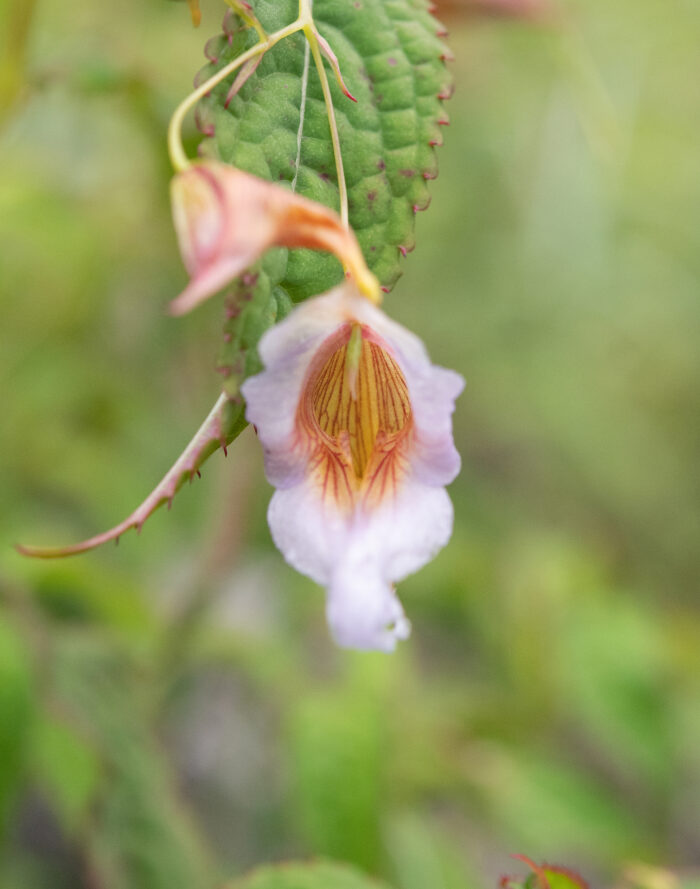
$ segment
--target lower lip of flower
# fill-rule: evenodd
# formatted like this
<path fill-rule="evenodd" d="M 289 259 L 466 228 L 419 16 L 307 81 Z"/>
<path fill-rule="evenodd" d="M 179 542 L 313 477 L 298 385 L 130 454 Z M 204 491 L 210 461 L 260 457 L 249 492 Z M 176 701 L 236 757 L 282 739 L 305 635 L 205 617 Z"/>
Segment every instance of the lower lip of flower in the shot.
<path fill-rule="evenodd" d="M 332 505 L 344 513 L 354 512 L 358 507 L 369 509 L 396 493 L 406 475 L 412 427 L 412 410 L 405 377 L 386 344 L 369 327 L 355 323 L 345 323 L 321 345 L 307 372 L 296 414 L 296 443 L 307 455 L 308 473 L 324 505 Z"/>

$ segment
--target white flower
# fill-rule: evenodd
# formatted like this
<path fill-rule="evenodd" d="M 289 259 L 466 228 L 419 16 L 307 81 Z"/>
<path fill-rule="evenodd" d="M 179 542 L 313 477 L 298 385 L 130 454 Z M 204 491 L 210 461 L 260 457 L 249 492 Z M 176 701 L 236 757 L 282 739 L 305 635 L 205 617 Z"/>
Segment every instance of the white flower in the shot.
<path fill-rule="evenodd" d="M 457 373 L 432 365 L 420 340 L 359 295 L 353 284 L 348 282 L 327 294 L 304 303 L 264 335 L 258 348 L 266 370 L 243 383 L 247 419 L 255 426 L 264 450 L 267 478 L 277 488 L 269 507 L 268 517 L 273 539 L 291 566 L 328 589 L 327 616 L 333 635 L 340 646 L 390 651 L 410 634 L 410 625 L 395 594 L 394 584 L 423 566 L 446 544 L 452 532 L 453 510 L 444 486 L 456 478 L 461 463 L 452 438 L 451 414 L 464 382 Z"/>

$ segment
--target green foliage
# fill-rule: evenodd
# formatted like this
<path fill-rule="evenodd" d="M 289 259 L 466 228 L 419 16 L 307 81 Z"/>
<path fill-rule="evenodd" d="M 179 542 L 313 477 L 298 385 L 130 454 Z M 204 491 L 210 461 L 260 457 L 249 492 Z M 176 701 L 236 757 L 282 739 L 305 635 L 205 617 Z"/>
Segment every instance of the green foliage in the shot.
<path fill-rule="evenodd" d="M 369 879 L 357 871 L 349 867 L 334 863 L 321 861 L 310 864 L 289 863 L 273 867 L 262 868 L 251 875 L 228 885 L 226 889 L 381 889 L 387 885 L 373 879 Z"/>
<path fill-rule="evenodd" d="M 380 860 L 380 832 L 379 815 L 384 788 L 382 778 L 383 735 L 381 681 L 383 671 L 370 669 L 351 674 L 345 687 L 310 693 L 292 710 L 290 728 L 294 803 L 301 831 L 309 847 L 325 855 L 352 861 L 368 869 L 375 870 Z"/>
<path fill-rule="evenodd" d="M 549 889 L 587 889 L 587 884 L 574 872 L 564 868 L 543 865 L 541 869 L 544 876 L 547 882 Z"/>
<path fill-rule="evenodd" d="M 44 763 L 53 767 L 67 741 L 70 749 L 64 768 L 73 770 L 71 781 L 53 771 L 51 785 L 58 791 L 59 811 L 69 827 L 73 818 L 85 814 L 88 803 L 91 807 L 90 854 L 94 867 L 108 886 L 123 889 L 206 889 L 210 876 L 200 842 L 180 804 L 158 746 L 146 727 L 149 697 L 138 690 L 138 666 L 115 650 L 74 639 L 57 647 L 54 665 L 54 692 L 80 732 L 88 739 L 90 746 L 69 744 L 65 731 L 50 728 L 49 749 L 44 748 Z"/>
<path fill-rule="evenodd" d="M 35 727 L 33 739 L 33 773 L 56 812 L 62 826 L 69 835 L 79 835 L 87 828 L 91 808 L 97 796 L 101 778 L 101 765 L 98 750 L 76 728 L 71 722 L 59 719 L 47 713 Z"/>
<path fill-rule="evenodd" d="M 424 889 L 429 886 L 438 889 L 469 889 L 480 884 L 470 868 L 466 868 L 459 848 L 439 829 L 429 823 L 431 818 L 411 812 L 404 812 L 393 818 L 388 830 L 386 840 L 391 862 L 390 872 L 396 876 L 392 880 L 403 889 Z"/>
<path fill-rule="evenodd" d="M 20 635 L 0 614 L 0 840 L 5 829 L 19 788 L 23 779 L 28 741 L 31 737 L 34 695 L 33 680 L 31 666 Z"/>
<path fill-rule="evenodd" d="M 270 250 L 267 256 L 232 285 L 227 295 L 225 307 L 224 342 L 219 355 L 218 368 L 223 378 L 223 389 L 233 398 L 237 397 L 240 385 L 246 377 L 260 371 L 262 367 L 257 351 L 257 343 L 264 332 L 288 313 L 292 304 L 287 292 L 279 284 L 283 277 L 286 265 L 287 251 L 283 249 Z M 226 435 L 229 440 L 233 440 L 233 435 Z"/>
<path fill-rule="evenodd" d="M 501 882 L 502 889 L 589 889 L 588 885 L 583 878 L 570 869 L 557 865 L 544 864 L 538 865 L 526 856 L 513 856 L 520 859 L 532 870 L 522 881 L 516 877 L 504 878 Z"/>

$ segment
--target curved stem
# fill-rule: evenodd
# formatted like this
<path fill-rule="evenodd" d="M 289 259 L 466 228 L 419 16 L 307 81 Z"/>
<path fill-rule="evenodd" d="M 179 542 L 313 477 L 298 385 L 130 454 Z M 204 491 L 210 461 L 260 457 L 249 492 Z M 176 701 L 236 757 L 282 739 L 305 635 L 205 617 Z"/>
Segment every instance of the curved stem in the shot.
<path fill-rule="evenodd" d="M 339 133 L 330 86 L 319 42 L 320 36 L 317 32 L 313 17 L 313 0 L 299 0 L 299 14 L 295 21 L 267 37 L 255 18 L 249 22 L 256 28 L 260 41 L 217 72 L 182 101 L 175 111 L 171 119 L 168 132 L 168 148 L 171 161 L 176 171 L 181 172 L 191 164 L 183 148 L 181 135 L 182 125 L 186 115 L 197 102 L 228 76 L 252 59 L 268 50 L 281 40 L 299 31 L 303 31 L 319 77 L 327 113 L 335 163 L 339 195 L 339 209 L 341 220 L 345 228 L 349 229 L 349 205 Z M 229 5 L 235 8 L 236 4 L 228 0 Z"/>
<path fill-rule="evenodd" d="M 122 534 L 133 528 L 139 530 L 152 513 L 162 504 L 171 501 L 185 480 L 191 479 L 205 459 L 226 443 L 225 412 L 230 398 L 223 392 L 218 398 L 210 412 L 185 449 L 155 488 L 133 513 L 109 530 L 76 544 L 59 547 L 42 547 L 19 545 L 15 547 L 21 554 L 29 557 L 45 559 L 61 558 L 89 551 L 107 542 L 119 539 Z"/>
<path fill-rule="evenodd" d="M 284 38 L 302 30 L 310 48 L 319 77 L 327 111 L 339 192 L 340 216 L 345 227 L 349 228 L 348 196 L 341 148 L 334 106 L 313 17 L 312 0 L 299 0 L 299 16 L 293 23 L 262 39 L 264 32 L 257 28 L 260 41 L 220 70 L 186 97 L 177 108 L 172 116 L 168 131 L 168 149 L 171 161 L 176 171 L 181 172 L 191 164 L 183 148 L 181 135 L 182 125 L 187 114 L 195 104 L 219 83 L 251 59 L 265 52 Z"/>
<path fill-rule="evenodd" d="M 184 119 L 190 109 L 219 83 L 248 61 L 256 56 L 265 52 L 281 40 L 304 28 L 304 22 L 296 20 L 253 46 L 221 69 L 186 97 L 175 110 L 170 121 L 168 132 L 168 149 L 171 161 L 176 171 L 181 172 L 189 166 L 190 162 L 182 145 L 181 132 Z"/>
<path fill-rule="evenodd" d="M 313 23 L 304 26 L 304 32 L 310 47 L 321 85 L 328 117 L 339 191 L 340 211 L 341 219 L 345 227 L 349 229 L 349 216 L 347 187 L 345 178 L 342 154 L 334 107 L 328 79 Z"/>

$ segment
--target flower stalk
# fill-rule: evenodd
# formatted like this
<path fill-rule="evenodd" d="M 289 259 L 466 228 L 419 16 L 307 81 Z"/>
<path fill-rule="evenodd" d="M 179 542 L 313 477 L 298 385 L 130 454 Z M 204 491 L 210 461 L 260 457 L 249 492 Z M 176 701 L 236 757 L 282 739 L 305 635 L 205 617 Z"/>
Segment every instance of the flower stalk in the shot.
<path fill-rule="evenodd" d="M 268 36 L 256 17 L 250 13 L 244 0 L 225 0 L 228 4 L 248 25 L 256 30 L 260 41 L 227 64 L 185 98 L 177 107 L 171 118 L 168 131 L 168 149 L 172 165 L 177 172 L 184 172 L 192 162 L 187 156 L 182 143 L 182 126 L 189 111 L 216 86 L 243 66 L 260 57 L 282 40 L 301 31 L 308 42 L 320 82 L 328 117 L 339 193 L 340 216 L 344 226 L 349 227 L 348 196 L 337 122 L 328 79 L 324 64 L 324 57 L 327 59 L 342 90 L 347 97 L 356 101 L 345 85 L 336 57 L 328 43 L 320 34 L 313 18 L 312 0 L 299 0 L 299 15 L 295 21 Z"/>

